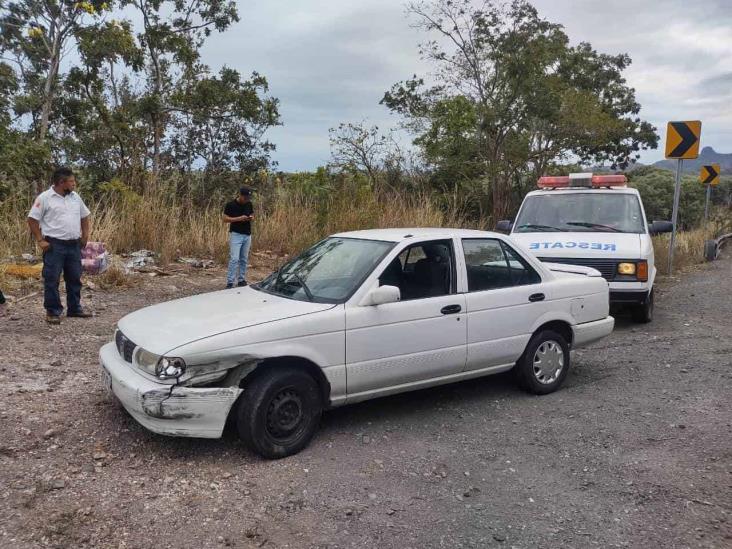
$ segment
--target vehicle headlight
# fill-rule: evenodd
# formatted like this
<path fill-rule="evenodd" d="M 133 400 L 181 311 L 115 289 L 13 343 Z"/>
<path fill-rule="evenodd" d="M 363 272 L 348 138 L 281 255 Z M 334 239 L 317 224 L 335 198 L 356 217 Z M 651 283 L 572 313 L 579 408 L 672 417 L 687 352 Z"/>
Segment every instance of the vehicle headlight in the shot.
<path fill-rule="evenodd" d="M 171 357 L 161 357 L 157 364 L 155 372 L 156 376 L 161 379 L 178 378 L 184 374 L 186 367 L 185 361 L 181 358 Z"/>
<path fill-rule="evenodd" d="M 623 262 L 618 264 L 617 269 L 618 274 L 623 275 L 636 275 L 636 264 L 628 262 Z"/>
<path fill-rule="evenodd" d="M 151 375 L 156 375 L 156 368 L 161 357 L 155 354 L 138 347 L 135 357 L 135 362 L 140 369 Z"/>

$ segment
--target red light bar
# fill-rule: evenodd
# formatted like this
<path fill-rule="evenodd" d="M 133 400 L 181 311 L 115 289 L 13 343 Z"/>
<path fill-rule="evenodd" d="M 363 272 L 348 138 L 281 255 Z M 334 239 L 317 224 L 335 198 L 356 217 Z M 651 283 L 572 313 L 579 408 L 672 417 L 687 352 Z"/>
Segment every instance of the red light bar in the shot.
<path fill-rule="evenodd" d="M 623 186 L 627 183 L 627 179 L 625 175 L 619 174 L 621 175 L 592 175 L 592 186 Z"/>
<path fill-rule="evenodd" d="M 538 179 L 538 187 L 543 189 L 562 188 L 590 186 L 595 187 L 626 186 L 627 180 L 625 175 L 619 175 L 592 175 L 591 178 L 583 179 L 575 179 L 574 181 L 568 176 L 543 176 Z M 592 184 L 583 184 L 584 181 Z"/>
<path fill-rule="evenodd" d="M 569 176 L 543 176 L 539 178 L 538 185 L 539 188 L 551 188 L 568 187 L 570 182 Z"/>

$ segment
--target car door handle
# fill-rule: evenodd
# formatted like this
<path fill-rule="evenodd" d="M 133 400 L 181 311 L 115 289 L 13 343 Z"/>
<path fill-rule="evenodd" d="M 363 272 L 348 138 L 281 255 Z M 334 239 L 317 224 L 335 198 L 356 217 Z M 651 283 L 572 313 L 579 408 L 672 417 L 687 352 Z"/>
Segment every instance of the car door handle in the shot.
<path fill-rule="evenodd" d="M 529 296 L 529 301 L 532 302 L 542 301 L 546 298 L 544 293 L 536 293 Z"/>
<path fill-rule="evenodd" d="M 453 304 L 455 305 L 450 305 L 446 306 L 441 309 L 441 313 L 445 315 L 459 313 L 461 310 L 461 305 L 457 304 Z"/>

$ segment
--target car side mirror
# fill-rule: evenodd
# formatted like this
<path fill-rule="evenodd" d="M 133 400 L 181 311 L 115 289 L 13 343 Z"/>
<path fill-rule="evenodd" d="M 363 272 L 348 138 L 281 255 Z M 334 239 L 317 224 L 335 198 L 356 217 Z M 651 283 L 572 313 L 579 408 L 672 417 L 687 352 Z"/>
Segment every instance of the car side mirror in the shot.
<path fill-rule="evenodd" d="M 389 285 L 384 285 L 377 288 L 372 289 L 365 297 L 361 304 L 365 306 L 381 305 L 400 301 L 401 297 L 400 290 L 398 287 Z"/>
<path fill-rule="evenodd" d="M 653 221 L 649 227 L 649 231 L 650 235 L 658 235 L 658 234 L 671 232 L 673 229 L 673 223 L 668 221 Z"/>
<path fill-rule="evenodd" d="M 500 220 L 496 225 L 496 231 L 505 233 L 507 234 L 511 232 L 514 222 L 510 220 Z"/>

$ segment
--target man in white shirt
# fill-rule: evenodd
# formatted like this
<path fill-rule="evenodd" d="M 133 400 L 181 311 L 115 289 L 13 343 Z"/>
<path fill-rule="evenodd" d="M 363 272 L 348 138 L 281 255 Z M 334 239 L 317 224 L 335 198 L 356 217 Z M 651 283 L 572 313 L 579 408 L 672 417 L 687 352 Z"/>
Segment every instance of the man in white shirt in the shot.
<path fill-rule="evenodd" d="M 67 297 L 67 317 L 78 317 L 85 318 L 93 316 L 90 312 L 83 310 L 80 303 L 81 285 L 81 250 L 88 242 L 90 223 L 90 212 L 79 195 L 75 192 L 76 182 L 73 172 L 68 168 L 59 168 L 52 175 L 52 187 L 37 197 L 28 215 L 28 224 L 35 239 L 43 253 L 44 307 L 47 312 L 46 321 L 52 324 L 59 324 L 63 309 L 58 289 L 61 275 L 63 271 Z"/>

